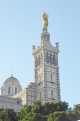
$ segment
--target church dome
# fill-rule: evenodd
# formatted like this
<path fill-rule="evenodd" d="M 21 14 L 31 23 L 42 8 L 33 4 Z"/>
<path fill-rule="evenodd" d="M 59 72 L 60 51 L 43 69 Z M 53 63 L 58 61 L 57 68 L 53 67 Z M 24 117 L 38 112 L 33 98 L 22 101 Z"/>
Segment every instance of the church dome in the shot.
<path fill-rule="evenodd" d="M 11 77 L 7 78 L 3 84 L 3 86 L 1 88 L 1 95 L 8 96 L 13 96 L 20 92 L 22 89 L 22 88 L 18 79 L 11 75 Z"/>
<path fill-rule="evenodd" d="M 11 75 L 11 77 L 7 78 L 4 83 L 4 84 L 8 83 L 12 83 L 16 82 L 19 83 L 18 79 Z"/>

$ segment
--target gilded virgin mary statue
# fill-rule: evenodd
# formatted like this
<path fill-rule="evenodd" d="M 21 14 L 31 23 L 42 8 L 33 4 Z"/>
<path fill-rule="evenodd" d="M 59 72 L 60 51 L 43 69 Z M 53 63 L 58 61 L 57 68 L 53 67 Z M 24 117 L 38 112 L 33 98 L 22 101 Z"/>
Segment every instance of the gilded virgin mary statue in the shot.
<path fill-rule="evenodd" d="M 47 31 L 48 25 L 48 17 L 47 13 L 44 12 L 42 17 L 43 21 L 43 31 Z"/>

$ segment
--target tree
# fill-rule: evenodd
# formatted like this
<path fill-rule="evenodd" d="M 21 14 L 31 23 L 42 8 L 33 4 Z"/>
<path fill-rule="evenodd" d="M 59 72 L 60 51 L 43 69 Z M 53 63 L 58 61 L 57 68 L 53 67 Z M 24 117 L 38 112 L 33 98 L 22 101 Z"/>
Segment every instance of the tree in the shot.
<path fill-rule="evenodd" d="M 68 109 L 68 103 L 66 102 L 59 102 L 55 104 L 56 106 L 56 111 L 67 111 Z"/>
<path fill-rule="evenodd" d="M 73 111 L 79 120 L 80 120 L 80 104 L 78 104 L 74 106 Z"/>
<path fill-rule="evenodd" d="M 37 113 L 41 113 L 42 107 L 42 105 L 40 101 L 35 102 L 32 106 L 32 112 Z"/>
<path fill-rule="evenodd" d="M 48 118 L 48 121 L 73 121 L 68 118 L 70 117 L 68 117 L 66 112 L 57 112 L 50 114 Z"/>
<path fill-rule="evenodd" d="M 79 112 L 80 112 L 80 104 L 78 104 L 74 106 L 74 111 Z"/>
<path fill-rule="evenodd" d="M 54 118 L 54 114 L 52 112 L 50 115 L 49 113 L 48 120 L 49 121 L 54 121 L 55 119 Z"/>
<path fill-rule="evenodd" d="M 24 105 L 26 106 L 23 106 L 21 110 L 18 114 L 18 119 L 20 120 L 25 119 L 25 116 L 26 118 L 28 114 L 32 111 L 32 107 L 30 106 Z"/>
<path fill-rule="evenodd" d="M 17 115 L 13 110 L 7 109 L 0 109 L 0 120 L 3 121 L 18 121 L 18 119 Z"/>
<path fill-rule="evenodd" d="M 68 103 L 64 102 L 55 103 L 51 103 L 41 104 L 41 102 L 37 101 L 39 102 L 35 102 L 32 106 L 24 106 L 21 110 L 19 114 L 19 121 L 48 121 L 46 120 L 51 121 L 56 121 L 54 120 L 59 121 L 57 120 L 62 121 L 60 120 L 65 119 L 65 121 L 69 119 L 68 118 L 66 112 L 67 110 L 68 112 Z M 66 117 L 64 117 L 65 114 Z"/>

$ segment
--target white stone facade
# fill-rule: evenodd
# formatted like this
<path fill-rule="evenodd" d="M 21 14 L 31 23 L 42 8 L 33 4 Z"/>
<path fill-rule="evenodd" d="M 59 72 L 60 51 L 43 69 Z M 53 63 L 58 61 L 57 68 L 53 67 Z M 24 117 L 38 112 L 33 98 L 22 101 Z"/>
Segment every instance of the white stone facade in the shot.
<path fill-rule="evenodd" d="M 22 103 L 21 99 L 16 98 L 16 99 L 12 97 L 22 91 L 22 88 L 19 82 L 15 77 L 12 76 L 8 78 L 8 80 L 7 78 L 3 84 L 3 86 L 1 87 L 0 102 L 0 108 L 8 109 L 12 109 L 17 112 L 21 109 L 22 105 Z"/>
<path fill-rule="evenodd" d="M 12 109 L 17 112 L 20 111 L 21 107 L 22 107 L 21 100 L 19 99 L 14 99 L 10 97 L 4 96 L 0 96 L 0 108 L 7 109 Z"/>
<path fill-rule="evenodd" d="M 36 101 L 41 101 L 42 103 L 51 102 L 59 102 L 60 100 L 60 86 L 59 73 L 58 56 L 59 50 L 59 46 L 57 42 L 56 45 L 57 46 L 53 46 L 50 41 L 50 35 L 48 31 L 46 30 L 48 30 L 45 26 L 45 28 L 41 34 L 41 44 L 37 49 L 34 45 L 33 48 L 34 63 L 36 64 L 34 64 L 35 70 L 35 81 L 34 83 L 30 83 L 30 85 L 25 89 L 25 93 L 22 95 L 20 95 L 20 96 L 22 100 L 23 104 L 31 105 Z"/>
<path fill-rule="evenodd" d="M 47 102 L 60 101 L 60 87 L 59 72 L 58 60 L 58 56 L 59 50 L 58 43 L 56 43 L 56 46 L 53 46 L 50 41 L 50 36 L 49 32 L 43 30 L 43 32 L 41 34 L 41 43 L 40 47 L 36 48 L 37 47 L 33 46 L 33 52 L 35 64 L 35 82 L 37 86 L 36 89 L 37 91 L 36 100 L 39 100 L 44 103 Z"/>
<path fill-rule="evenodd" d="M 22 88 L 18 80 L 19 79 L 17 79 L 11 75 L 12 76 L 5 80 L 6 81 L 2 84 L 4 85 L 1 87 L 1 95 L 4 96 L 13 96 L 20 92 L 21 90 L 22 92 Z"/>
<path fill-rule="evenodd" d="M 59 70 L 58 60 L 59 46 L 57 42 L 55 46 L 54 46 L 51 44 L 50 39 L 50 33 L 48 31 L 48 19 L 46 22 L 47 17 L 45 13 L 46 20 L 44 17 L 44 25 L 43 30 L 41 34 L 41 43 L 39 47 L 37 49 L 34 45 L 33 48 L 34 63 L 35 71 L 35 80 L 33 84 L 33 82 L 28 85 L 28 87 L 22 90 L 22 88 L 18 80 L 12 76 L 5 81 L 1 89 L 1 95 L 3 96 L 0 96 L 0 108 L 10 108 L 16 110 L 14 111 L 18 111 L 21 107 L 21 105 L 31 105 L 35 102 L 37 101 L 41 101 L 42 103 L 51 102 L 59 102 L 60 100 L 60 87 Z M 17 98 L 21 100 L 21 101 L 18 105 Z M 11 98 L 12 97 L 14 98 Z"/>
<path fill-rule="evenodd" d="M 36 100 L 36 84 L 32 82 L 28 85 L 29 86 L 21 91 L 21 92 L 14 96 L 14 98 L 18 98 L 21 99 L 22 103 L 22 105 L 32 105 Z"/>
<path fill-rule="evenodd" d="M 36 84 L 32 82 L 31 82 L 28 87 L 27 89 L 26 87 L 26 104 L 28 105 L 32 105 L 36 100 Z"/>

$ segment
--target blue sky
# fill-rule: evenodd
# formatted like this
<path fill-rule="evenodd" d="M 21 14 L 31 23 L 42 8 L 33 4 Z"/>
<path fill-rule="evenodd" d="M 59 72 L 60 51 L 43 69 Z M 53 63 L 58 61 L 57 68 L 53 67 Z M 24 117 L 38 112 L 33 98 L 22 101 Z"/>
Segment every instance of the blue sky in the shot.
<path fill-rule="evenodd" d="M 60 49 L 59 60 L 61 87 L 61 92 L 62 100 L 64 100 L 68 102 L 72 105 L 78 103 L 80 103 L 80 94 L 79 96 L 80 88 L 80 37 L 80 1 L 78 0 L 49 0 L 28 0 L 30 1 L 24 0 L 0 0 L 0 87 L 5 80 L 7 78 L 12 74 L 17 78 L 20 80 L 21 84 L 25 87 L 29 84 L 29 81 L 33 81 L 34 79 L 34 67 L 32 53 L 32 45 L 39 45 L 40 43 L 40 35 L 42 31 L 41 18 L 42 13 L 45 11 L 48 13 L 49 19 L 49 31 L 51 35 L 51 41 L 53 45 L 57 40 L 60 44 Z M 55 34 L 55 40 L 54 37 L 54 32 Z"/>

